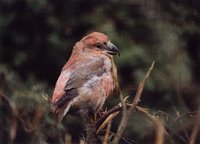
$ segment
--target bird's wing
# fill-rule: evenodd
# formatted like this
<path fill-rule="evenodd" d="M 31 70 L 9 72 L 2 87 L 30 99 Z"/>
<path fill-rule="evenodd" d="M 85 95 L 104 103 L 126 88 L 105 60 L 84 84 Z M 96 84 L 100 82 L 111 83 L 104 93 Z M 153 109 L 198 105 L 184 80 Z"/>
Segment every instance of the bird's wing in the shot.
<path fill-rule="evenodd" d="M 104 63 L 103 59 L 98 58 L 96 59 L 89 59 L 82 61 L 81 61 L 77 64 L 76 62 L 77 67 L 72 70 L 71 71 L 68 77 L 67 75 L 66 78 L 67 80 L 63 90 L 64 90 L 64 94 L 63 92 L 62 96 L 59 96 L 54 104 L 57 107 L 55 108 L 60 108 L 67 104 L 68 102 L 79 95 L 78 90 L 81 87 L 89 80 L 94 76 L 101 76 L 105 71 L 104 67 Z M 63 81 L 62 80 L 62 79 L 58 79 L 58 81 Z M 61 76 L 59 77 L 63 77 L 65 76 Z M 65 73 L 68 74 L 68 72 Z M 67 71 L 66 69 L 65 71 Z M 59 82 L 61 83 L 63 82 Z"/>

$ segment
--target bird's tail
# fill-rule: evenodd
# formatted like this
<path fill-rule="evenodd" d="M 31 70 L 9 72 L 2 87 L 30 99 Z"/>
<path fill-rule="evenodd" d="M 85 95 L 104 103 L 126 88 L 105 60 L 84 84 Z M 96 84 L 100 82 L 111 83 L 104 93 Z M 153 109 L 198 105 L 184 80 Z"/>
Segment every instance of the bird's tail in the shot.
<path fill-rule="evenodd" d="M 66 107 L 62 107 L 60 108 L 55 105 L 53 105 L 52 108 L 54 118 L 59 124 L 61 122 L 68 111 L 70 107 L 70 105 L 69 105 Z"/>

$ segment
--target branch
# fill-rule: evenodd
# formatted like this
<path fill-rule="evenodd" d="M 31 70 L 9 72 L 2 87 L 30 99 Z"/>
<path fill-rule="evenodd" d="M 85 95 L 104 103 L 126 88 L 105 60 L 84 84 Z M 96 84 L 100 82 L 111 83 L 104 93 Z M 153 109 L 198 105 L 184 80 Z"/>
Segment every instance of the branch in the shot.
<path fill-rule="evenodd" d="M 121 105 L 117 105 L 111 109 L 103 114 L 98 120 L 95 125 L 96 125 L 96 129 L 98 129 L 102 123 L 106 120 L 108 116 L 114 113 L 122 110 L 122 106 Z"/>
<path fill-rule="evenodd" d="M 103 140 L 103 144 L 107 144 L 108 142 L 109 135 L 111 126 L 111 122 L 110 122 L 107 127 L 106 132 L 106 133 Z"/>
<path fill-rule="evenodd" d="M 161 121 L 154 116 L 150 114 L 147 110 L 143 109 L 144 108 L 137 107 L 138 110 L 146 115 L 153 123 L 156 127 L 157 130 L 156 135 L 156 139 L 155 144 L 163 144 L 164 140 L 164 132 L 166 132 L 166 131 Z"/>
<path fill-rule="evenodd" d="M 200 128 L 200 106 L 196 117 L 196 118 L 192 132 L 190 139 L 190 140 L 189 144 L 195 144 L 196 139 L 198 134 L 198 132 Z"/>
<path fill-rule="evenodd" d="M 120 98 L 122 105 L 123 109 L 122 118 L 119 125 L 117 132 L 112 142 L 114 143 L 112 144 L 118 144 L 120 139 L 121 138 L 124 131 L 128 123 L 128 121 L 130 117 L 130 116 L 134 111 L 136 108 L 136 107 L 140 101 L 140 99 L 144 86 L 145 82 L 148 78 L 154 66 L 154 62 L 155 64 L 154 60 L 151 66 L 146 74 L 144 78 L 140 83 L 135 97 L 133 101 L 130 109 L 128 111 L 125 105 L 125 102 L 123 100 L 123 96 L 121 92 L 120 93 Z"/>
<path fill-rule="evenodd" d="M 154 66 L 155 63 L 154 60 L 151 66 L 146 74 L 144 78 L 140 83 L 135 97 L 132 104 L 131 109 L 130 108 L 129 113 L 132 113 L 135 109 L 137 105 L 140 101 L 140 99 L 144 86 L 144 85 L 150 74 Z"/>

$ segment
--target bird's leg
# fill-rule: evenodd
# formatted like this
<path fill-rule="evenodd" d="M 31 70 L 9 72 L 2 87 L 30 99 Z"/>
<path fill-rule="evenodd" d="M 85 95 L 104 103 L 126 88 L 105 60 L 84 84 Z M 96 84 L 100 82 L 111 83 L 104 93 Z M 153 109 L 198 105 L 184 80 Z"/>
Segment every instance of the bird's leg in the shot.
<path fill-rule="evenodd" d="M 84 120 L 84 124 L 86 135 L 86 144 L 96 144 L 100 143 L 100 142 L 96 133 L 96 127 L 92 121 L 90 120 L 92 120 L 91 117 L 89 117 Z"/>
<path fill-rule="evenodd" d="M 96 113 L 94 113 L 92 117 L 92 123 L 95 124 L 96 123 L 98 114 Z"/>
<path fill-rule="evenodd" d="M 88 111 L 87 112 L 85 111 L 83 112 L 82 110 L 81 115 L 82 120 L 83 118 L 83 123 L 85 131 L 86 139 L 85 137 L 86 143 L 87 144 L 99 144 L 100 142 L 100 140 L 99 140 L 97 135 L 96 132 L 97 131 L 96 128 L 94 121 L 94 115 L 95 117 L 94 113 L 92 113 Z"/>

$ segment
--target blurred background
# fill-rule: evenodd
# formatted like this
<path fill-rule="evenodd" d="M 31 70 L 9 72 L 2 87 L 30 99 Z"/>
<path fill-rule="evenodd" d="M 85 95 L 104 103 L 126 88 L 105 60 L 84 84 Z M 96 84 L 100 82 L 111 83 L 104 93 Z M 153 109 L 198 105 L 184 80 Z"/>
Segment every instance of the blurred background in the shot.
<path fill-rule="evenodd" d="M 123 1 L 117 0 L 50 0 L 0 0 L 0 114 L 0 143 L 17 143 L 21 144 L 28 143 L 71 143 L 69 142 L 78 143 L 82 134 L 82 130 L 81 122 L 77 116 L 67 115 L 61 126 L 57 126 L 49 114 L 50 108 L 48 99 L 50 98 L 56 81 L 62 67 L 68 59 L 70 55 L 74 44 L 87 34 L 94 31 L 98 31 L 107 34 L 113 43 L 121 50 L 121 57 L 116 57 L 115 61 L 118 68 L 118 72 L 121 88 L 125 96 L 129 95 L 130 102 L 134 97 L 139 83 L 143 78 L 152 62 L 155 61 L 155 66 L 148 80 L 145 85 L 140 104 L 139 105 L 149 109 L 151 113 L 163 121 L 164 125 L 169 131 L 169 135 L 165 137 L 165 143 L 172 143 L 172 139 L 175 144 L 185 144 L 189 142 L 191 133 L 194 126 L 195 117 L 200 101 L 200 1 L 196 0 L 127 0 Z M 148 144 L 154 143 L 155 139 L 155 127 L 151 121 L 138 112 L 135 112 L 132 117 L 124 135 L 129 143 Z M 110 108 L 119 103 L 119 96 L 117 95 L 108 100 L 105 107 Z M 111 131 L 115 132 L 119 123 L 120 115 L 113 120 Z M 198 133 L 196 143 L 200 143 L 200 135 Z M 120 143 L 128 143 L 124 141 Z"/>

